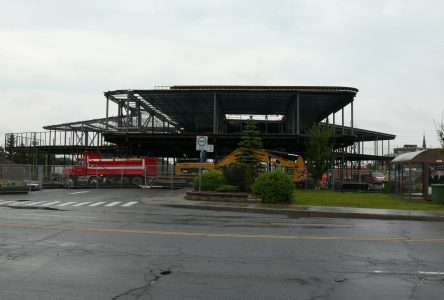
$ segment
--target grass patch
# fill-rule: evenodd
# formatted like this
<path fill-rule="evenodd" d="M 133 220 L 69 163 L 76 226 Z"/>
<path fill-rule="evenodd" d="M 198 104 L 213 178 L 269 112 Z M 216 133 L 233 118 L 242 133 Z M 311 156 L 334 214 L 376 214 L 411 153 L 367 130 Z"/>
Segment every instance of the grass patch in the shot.
<path fill-rule="evenodd" d="M 425 200 L 403 199 L 398 196 L 380 193 L 340 192 L 330 191 L 300 190 L 296 190 L 293 195 L 293 204 L 299 205 L 318 206 L 332 206 L 343 207 L 366 208 L 391 209 L 406 210 L 442 211 L 444 211 L 444 205 L 433 203 Z"/>

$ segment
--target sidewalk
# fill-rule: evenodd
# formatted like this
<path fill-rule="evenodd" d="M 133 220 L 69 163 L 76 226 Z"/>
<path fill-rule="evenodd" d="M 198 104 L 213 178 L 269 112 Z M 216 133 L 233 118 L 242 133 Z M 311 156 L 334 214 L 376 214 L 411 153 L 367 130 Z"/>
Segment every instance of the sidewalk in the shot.
<path fill-rule="evenodd" d="M 316 206 L 284 205 L 277 205 L 257 203 L 238 203 L 226 202 L 204 201 L 193 201 L 184 199 L 186 190 L 177 190 L 175 191 L 170 191 L 144 199 L 145 203 L 156 204 L 166 206 L 179 208 L 198 209 L 225 211 L 231 211 L 255 213 L 280 214 L 295 217 L 312 217 L 335 218 L 369 219 L 392 220 L 405 220 L 428 221 L 444 221 L 444 211 L 439 212 L 427 211 L 397 210 L 360 208 Z"/>

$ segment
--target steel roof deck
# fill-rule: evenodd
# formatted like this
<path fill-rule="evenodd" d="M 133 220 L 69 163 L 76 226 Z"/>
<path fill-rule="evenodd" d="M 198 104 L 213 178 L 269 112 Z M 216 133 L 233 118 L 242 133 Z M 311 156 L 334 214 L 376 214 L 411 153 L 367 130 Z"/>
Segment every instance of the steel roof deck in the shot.
<path fill-rule="evenodd" d="M 212 129 L 213 123 L 214 103 L 216 103 L 217 109 L 223 114 L 279 115 L 287 114 L 298 97 L 300 102 L 300 120 L 301 128 L 305 128 L 313 123 L 318 122 L 352 102 L 358 90 L 350 87 L 292 86 L 173 86 L 168 88 L 148 90 L 120 90 L 105 92 L 105 96 L 112 100 L 127 95 L 137 95 L 175 122 L 187 132 L 193 131 L 197 124 L 203 131 Z"/>

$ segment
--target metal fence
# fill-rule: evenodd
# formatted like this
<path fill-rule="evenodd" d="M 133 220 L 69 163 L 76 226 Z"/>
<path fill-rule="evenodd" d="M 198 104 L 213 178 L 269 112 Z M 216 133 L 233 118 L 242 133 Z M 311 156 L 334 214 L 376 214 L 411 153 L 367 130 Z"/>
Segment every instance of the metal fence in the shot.
<path fill-rule="evenodd" d="M 0 165 L 3 175 L 0 179 L 5 178 L 9 184 L 3 183 L 2 187 L 18 186 L 32 190 L 52 188 L 155 188 L 175 189 L 193 186 L 193 180 L 199 173 L 195 166 L 192 170 L 177 169 L 173 164 L 162 164 L 164 165 L 132 166 L 125 165 L 99 166 L 95 167 L 78 165 Z M 243 182 L 243 175 L 237 171 L 234 177 L 233 181 Z M 296 178 L 294 169 L 290 168 L 283 168 L 291 177 Z M 202 167 L 202 173 L 207 170 Z M 262 171 L 272 171 L 267 169 Z"/>
<path fill-rule="evenodd" d="M 30 187 L 31 179 L 31 165 L 16 165 L 10 164 L 8 165 L 0 165 L 0 192 L 17 192 L 28 191 Z"/>
<path fill-rule="evenodd" d="M 173 165 L 156 165 L 143 168 L 136 166 L 131 168 L 120 166 L 90 168 L 84 168 L 78 165 L 19 165 L 0 165 L 0 191 L 15 190 L 33 190 L 45 188 L 125 188 L 133 187 L 146 188 L 168 188 L 173 189 L 192 186 L 194 175 L 178 176 Z"/>
<path fill-rule="evenodd" d="M 19 191 L 46 188 L 127 188 L 131 187 L 148 188 L 163 188 L 174 189 L 193 186 L 193 179 L 198 173 L 186 173 L 177 171 L 173 164 L 147 166 L 143 168 L 136 166 L 130 168 L 123 166 L 88 168 L 78 165 L 39 165 L 35 166 L 27 165 L 0 165 L 0 191 Z M 380 191 L 384 188 L 384 181 L 390 180 L 388 174 L 385 170 L 349 169 L 331 169 L 325 175 L 321 183 L 324 188 L 335 190 L 341 189 L 344 183 L 358 183 L 367 184 L 369 190 Z M 309 178 L 306 182 L 302 181 L 296 186 L 304 186 L 308 188 L 313 187 L 313 180 Z M 296 170 L 286 169 L 286 172 L 296 180 L 295 174 Z"/>
<path fill-rule="evenodd" d="M 322 185 L 330 189 L 341 189 L 344 183 L 352 183 L 367 184 L 369 190 L 382 191 L 384 187 L 384 182 L 388 180 L 388 172 L 383 169 L 372 170 L 362 169 L 330 169 L 324 177 L 322 181 Z"/>

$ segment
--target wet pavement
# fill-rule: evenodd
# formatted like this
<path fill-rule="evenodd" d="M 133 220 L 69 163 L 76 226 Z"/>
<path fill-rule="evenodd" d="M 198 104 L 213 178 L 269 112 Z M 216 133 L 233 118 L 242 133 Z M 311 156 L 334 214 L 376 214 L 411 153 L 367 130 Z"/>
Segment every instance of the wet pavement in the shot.
<path fill-rule="evenodd" d="M 440 299 L 444 291 L 444 223 L 438 222 L 302 217 L 294 217 L 284 214 L 270 214 L 169 207 L 165 205 L 178 205 L 182 191 L 130 190 L 117 189 L 113 190 L 87 190 L 83 193 L 72 194 L 67 190 L 55 190 L 36 192 L 27 196 L 26 201 L 97 202 L 139 202 L 131 206 L 66 206 L 59 210 L 28 209 L 0 206 L 0 299 Z M 18 199 L 5 199 L 1 196 L 0 201 L 10 201 Z"/>

